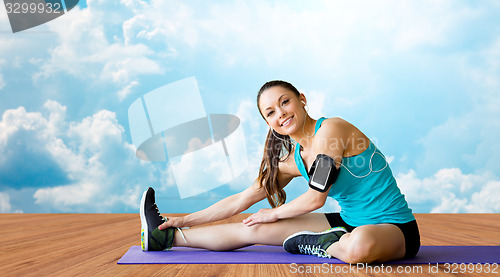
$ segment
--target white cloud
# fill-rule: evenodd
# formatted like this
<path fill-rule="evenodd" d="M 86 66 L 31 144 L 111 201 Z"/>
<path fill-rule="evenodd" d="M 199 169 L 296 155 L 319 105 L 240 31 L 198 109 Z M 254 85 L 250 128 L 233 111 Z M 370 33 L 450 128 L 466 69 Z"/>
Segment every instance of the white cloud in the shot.
<path fill-rule="evenodd" d="M 10 212 L 11 208 L 10 199 L 8 194 L 0 192 L 0 213 L 6 213 Z"/>
<path fill-rule="evenodd" d="M 132 88 L 138 85 L 139 83 L 136 81 L 132 81 L 130 84 L 125 87 L 122 88 L 117 94 L 120 101 L 124 100 L 130 93 L 131 95 L 132 89 Z"/>
<path fill-rule="evenodd" d="M 240 100 L 236 110 L 231 112 L 239 118 L 245 134 L 246 147 L 247 149 L 248 165 L 246 171 L 238 178 L 233 182 L 229 183 L 231 189 L 239 191 L 251 186 L 257 177 L 263 153 L 265 140 L 267 135 L 267 126 L 264 120 L 258 111 L 255 101 L 248 99 Z M 232 108 L 236 105 L 231 105 L 231 109 Z"/>
<path fill-rule="evenodd" d="M 242 99 L 238 105 L 237 109 L 234 113 L 240 120 L 240 124 L 248 124 L 252 131 L 258 130 L 258 129 L 262 128 L 263 124 L 265 124 L 264 119 L 260 115 L 255 100 L 246 99 Z M 236 105 L 231 105 L 232 108 Z"/>
<path fill-rule="evenodd" d="M 152 164 L 139 161 L 135 156 L 134 147 L 125 141 L 124 129 L 117 121 L 116 116 L 113 112 L 102 110 L 78 122 L 65 122 L 65 114 L 66 108 L 55 101 L 48 100 L 44 105 L 45 112 L 41 113 L 28 112 L 22 107 L 12 110 L 8 110 L 4 113 L 0 122 L 0 152 L 5 153 L 10 153 L 9 146 L 15 144 L 14 138 L 26 149 L 43 149 L 42 155 L 44 160 L 52 160 L 56 162 L 58 168 L 52 170 L 58 170 L 67 177 L 67 183 L 37 188 L 33 196 L 36 204 L 50 211 L 75 212 L 102 212 L 134 210 L 138 207 L 140 191 L 149 184 L 156 183 L 156 187 L 161 188 L 166 180 L 156 180 L 155 175 L 160 170 Z M 0 159 L 0 166 L 5 166 L 18 160 L 22 160 L 24 164 L 29 164 L 31 157 L 19 153 L 9 156 L 8 164 Z M 29 172 L 10 172 L 9 174 L 25 175 Z M 17 184 L 36 187 L 40 184 Z M 2 201 L 4 208 L 8 208 L 4 197 Z M 25 170 L 32 170 L 29 166 Z"/>
<path fill-rule="evenodd" d="M 477 192 L 472 195 L 470 203 L 468 207 L 468 212 L 484 212 L 488 213 L 492 212 L 496 213 L 500 212 L 500 181 L 488 181 L 479 192 Z"/>
<path fill-rule="evenodd" d="M 6 63 L 7 65 L 7 61 L 4 59 L 0 59 L 0 90 L 1 90 L 5 87 L 6 83 L 6 82 L 1 71 L 3 67 L 4 67 Z"/>
<path fill-rule="evenodd" d="M 73 123 L 69 126 L 68 135 L 78 141 L 79 150 L 83 152 L 95 152 L 100 150 L 105 146 L 112 144 L 118 144 L 122 142 L 122 135 L 124 131 L 123 127 L 117 122 L 115 113 L 106 110 L 102 110 L 89 117 L 84 118 L 81 122 Z"/>
<path fill-rule="evenodd" d="M 73 145 L 72 149 L 57 139 L 46 144 L 53 156 L 67 164 L 64 168 L 70 178 L 74 180 L 75 184 L 39 189 L 35 194 L 36 203 L 52 205 L 60 209 L 81 209 L 99 211 L 107 211 L 118 205 L 123 205 L 129 208 L 136 208 L 138 204 L 136 197 L 130 195 L 139 195 L 144 186 L 142 182 L 154 180 L 148 171 L 150 167 L 136 160 L 132 146 L 125 141 L 123 134 L 124 130 L 122 126 L 118 124 L 115 114 L 109 111 L 103 110 L 78 122 L 69 123 L 67 134 Z"/>
<path fill-rule="evenodd" d="M 421 158 L 418 159 L 417 168 L 426 172 L 443 166 L 450 167 L 456 166 L 461 168 L 489 170 L 495 172 L 500 172 L 500 157 L 495 153 L 500 153 L 500 145 L 497 140 L 500 136 L 500 122 L 496 119 L 500 118 L 500 112 L 489 111 L 478 107 L 473 110 L 459 116 L 449 118 L 446 122 L 431 129 L 428 134 L 419 141 L 425 149 Z"/>
<path fill-rule="evenodd" d="M 358 1 L 346 3 L 331 2 L 317 3 L 308 3 L 307 8 L 296 8 L 294 3 L 261 1 L 245 2 L 238 1 L 227 3 L 198 3 L 194 5 L 171 1 L 153 1 L 128 7 L 134 14 L 123 23 L 123 34 L 126 45 L 146 41 L 162 45 L 160 52 L 178 58 L 180 53 L 188 56 L 194 53 L 210 53 L 213 59 L 227 66 L 255 64 L 281 65 L 293 60 L 296 64 L 310 59 L 315 66 L 306 69 L 321 72 L 329 68 L 344 70 L 349 63 L 346 59 L 362 61 L 368 58 L 391 54 L 395 51 L 409 51 L 422 46 L 444 45 L 450 37 L 450 30 L 461 20 L 468 18 L 476 14 L 450 1 L 407 2 L 397 5 L 389 1 L 375 3 Z"/>
<path fill-rule="evenodd" d="M 2 116 L 2 121 L 0 121 L 0 147 L 4 148 L 8 141 L 9 137 L 14 133 L 21 129 L 28 130 L 34 130 L 38 128 L 47 124 L 47 121 L 43 118 L 42 118 L 40 113 L 27 113 L 24 107 L 20 107 L 12 110 L 7 110 Z M 43 135 L 41 132 L 39 135 Z"/>
<path fill-rule="evenodd" d="M 309 92 L 305 92 L 306 99 L 308 100 L 307 103 L 307 107 L 306 109 L 311 117 L 317 119 L 326 115 L 327 115 L 325 109 L 325 103 L 330 102 L 325 100 L 330 97 L 328 97 L 325 93 L 323 93 L 315 91 L 311 91 Z"/>
<path fill-rule="evenodd" d="M 393 156 L 386 156 L 386 160 L 388 164 L 390 164 L 394 161 L 395 157 Z"/>
<path fill-rule="evenodd" d="M 390 54 L 394 51 L 409 51 L 418 47 L 440 45 L 447 43 L 451 35 L 450 29 L 454 28 L 458 22 L 471 16 L 469 10 L 451 1 L 408 1 L 398 4 L 388 1 L 377 2 L 353 1 L 341 3 L 337 2 L 309 3 L 307 9 L 295 8 L 293 3 L 282 2 L 274 3 L 260 1 L 251 3 L 237 2 L 227 5 L 211 5 L 206 13 L 206 17 L 197 17 L 195 12 L 189 13 L 193 18 L 186 22 L 195 30 L 198 43 L 203 43 L 206 37 L 215 50 L 226 37 L 236 38 L 224 47 L 224 53 L 218 53 L 218 57 L 227 58 L 229 65 L 231 60 L 255 63 L 262 57 L 269 64 L 286 61 L 290 57 L 312 59 L 316 62 L 321 61 L 320 69 L 330 68 L 347 58 L 361 61 L 366 58 L 377 57 Z M 317 68 L 308 68 L 309 71 Z M 244 36 L 238 35 L 244 32 Z M 343 62 L 343 66 L 349 65 Z"/>
<path fill-rule="evenodd" d="M 0 45 L 0 54 L 14 66 L 23 69 L 23 73 L 31 75 L 35 83 L 53 78 L 58 79 L 60 73 L 65 73 L 73 77 L 87 81 L 89 85 L 109 86 L 118 88 L 118 97 L 121 101 L 139 81 L 139 76 L 150 74 L 162 74 L 164 70 L 156 53 L 147 46 L 139 42 L 133 43 L 126 43 L 121 32 L 123 23 L 133 15 L 129 3 L 102 3 L 98 1 L 87 1 L 88 7 L 83 9 L 77 6 L 65 15 L 47 23 L 19 33 L 8 35 L 8 39 L 4 39 Z M 10 25 L 6 17 L 5 25 Z"/>
<path fill-rule="evenodd" d="M 341 209 L 337 201 L 330 197 L 328 197 L 323 207 L 313 212 L 323 213 L 340 212 Z"/>
<path fill-rule="evenodd" d="M 221 143 L 217 143 L 183 155 L 179 157 L 175 157 L 170 159 L 171 164 L 175 177 L 176 182 L 180 193 L 181 198 L 184 198 L 196 195 L 210 190 L 230 181 L 232 178 L 230 168 Z"/>
<path fill-rule="evenodd" d="M 19 209 L 13 209 L 10 199 L 10 197 L 8 193 L 4 192 L 0 192 L 0 213 L 23 213 L 23 210 Z"/>
<path fill-rule="evenodd" d="M 463 77 L 471 80 L 470 87 L 467 92 L 470 96 L 470 101 L 467 109 L 458 111 L 444 122 L 429 130 L 427 134 L 418 141 L 425 148 L 416 165 L 417 171 L 430 172 L 436 168 L 449 167 L 458 167 L 470 171 L 474 169 L 495 172 L 500 172 L 500 156 L 495 153 L 500 153 L 500 144 L 498 138 L 500 138 L 500 91 L 500 57 L 500 37 L 496 41 L 480 52 L 461 57 L 460 70 Z M 455 98 L 451 94 L 448 101 L 453 102 Z"/>
<path fill-rule="evenodd" d="M 463 174 L 461 170 L 456 168 L 446 168 L 438 171 L 431 177 L 420 179 L 414 170 L 410 170 L 408 173 L 397 175 L 398 184 L 414 212 L 457 213 L 457 212 L 480 213 L 495 213 L 500 212 L 500 181 L 496 180 L 496 177 L 490 173 L 476 174 Z"/>
<path fill-rule="evenodd" d="M 0 74 L 0 90 L 4 89 L 2 88 L 5 87 L 6 83 L 4 78 L 2 74 Z"/>
<path fill-rule="evenodd" d="M 420 46 L 442 46 L 449 42 L 451 30 L 456 27 L 459 22 L 470 17 L 477 16 L 473 11 L 466 7 L 462 7 L 455 2 L 451 1 L 428 1 L 424 2 L 414 1 L 408 1 L 402 2 L 398 5 L 390 5 L 390 1 L 384 6 L 391 6 L 389 13 L 393 12 L 397 13 L 392 16 L 378 22 L 379 26 L 386 26 L 395 31 L 393 48 L 399 51 L 408 51 Z M 425 8 L 421 8 L 421 5 L 425 5 Z M 383 4 L 378 6 L 383 8 Z"/>
<path fill-rule="evenodd" d="M 152 74 L 163 74 L 173 69 L 174 61 L 180 62 L 203 57 L 205 62 L 220 64 L 230 67 L 237 65 L 260 65 L 264 63 L 271 67 L 281 67 L 293 64 L 304 70 L 335 78 L 339 78 L 354 68 L 367 79 L 376 74 L 367 66 L 371 59 L 394 54 L 394 50 L 409 51 L 422 46 L 445 44 L 453 33 L 449 31 L 463 20 L 479 14 L 450 1 L 413 1 L 396 5 L 389 1 L 370 3 L 356 1 L 347 3 L 325 2 L 308 3 L 305 8 L 298 3 L 255 1 L 249 3 L 240 1 L 222 3 L 204 2 L 190 4 L 174 1 L 123 1 L 117 2 L 87 1 L 88 8 L 75 7 L 70 13 L 37 28 L 48 32 L 45 36 L 37 37 L 36 45 L 30 36 L 12 36 L 0 45 L 1 56 L 17 58 L 17 63 L 30 63 L 39 68 L 33 77 L 35 81 L 57 76 L 61 72 L 87 80 L 92 84 L 111 84 L 118 87 L 118 99 L 123 100 L 140 82 L 140 76 Z"/>
<path fill-rule="evenodd" d="M 50 29 L 57 34 L 58 44 L 50 53 L 50 58 L 40 63 L 42 71 L 36 75 L 34 79 L 51 77 L 60 72 L 65 72 L 76 77 L 95 78 L 104 82 L 111 82 L 125 87 L 130 86 L 131 82 L 137 82 L 136 77 L 142 74 L 154 74 L 162 72 L 161 66 L 153 59 L 154 53 L 149 47 L 143 44 L 126 44 L 117 37 L 110 41 L 108 34 L 110 28 L 121 27 L 119 19 L 127 16 L 126 8 L 118 6 L 118 10 L 98 10 L 103 7 L 95 7 L 89 3 L 88 9 L 82 9 L 76 8 L 62 18 L 56 23 L 49 25 Z M 106 17 L 114 18 L 115 22 L 110 19 L 106 20 Z M 111 25 L 103 25 L 104 22 Z"/>

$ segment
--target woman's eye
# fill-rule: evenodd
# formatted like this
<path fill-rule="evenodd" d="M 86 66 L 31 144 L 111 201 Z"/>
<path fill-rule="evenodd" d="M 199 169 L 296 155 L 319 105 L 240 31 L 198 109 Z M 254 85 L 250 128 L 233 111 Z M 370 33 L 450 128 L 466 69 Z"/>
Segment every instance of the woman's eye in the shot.
<path fill-rule="evenodd" d="M 287 99 L 283 101 L 282 104 L 283 105 L 287 104 L 289 101 L 289 99 Z"/>
<path fill-rule="evenodd" d="M 275 111 L 272 111 L 268 113 L 267 116 L 267 117 L 271 116 L 274 112 Z"/>

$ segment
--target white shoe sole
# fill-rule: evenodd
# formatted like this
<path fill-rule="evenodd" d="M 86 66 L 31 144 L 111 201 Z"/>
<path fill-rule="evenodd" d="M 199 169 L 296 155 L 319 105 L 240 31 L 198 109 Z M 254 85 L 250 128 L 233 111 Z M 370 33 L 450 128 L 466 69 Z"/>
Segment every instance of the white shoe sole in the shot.
<path fill-rule="evenodd" d="M 149 234 L 147 222 L 145 215 L 144 205 L 145 205 L 146 194 L 148 190 L 148 189 L 145 190 L 143 194 L 141 201 L 140 211 L 141 227 L 141 247 L 143 251 L 148 251 Z"/>
<path fill-rule="evenodd" d="M 332 232 L 341 231 L 347 233 L 347 231 L 345 228 L 341 227 L 338 227 L 330 229 L 320 232 L 304 231 L 303 231 L 295 233 L 289 236 L 284 240 L 283 245 L 284 246 L 287 241 L 297 236 L 306 234 L 307 235 L 320 235 Z"/>

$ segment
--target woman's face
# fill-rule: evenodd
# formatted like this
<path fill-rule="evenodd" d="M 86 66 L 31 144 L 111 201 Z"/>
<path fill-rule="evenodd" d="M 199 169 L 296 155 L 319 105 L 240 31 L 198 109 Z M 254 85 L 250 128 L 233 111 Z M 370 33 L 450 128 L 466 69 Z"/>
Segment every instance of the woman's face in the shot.
<path fill-rule="evenodd" d="M 299 97 L 291 91 L 280 86 L 274 86 L 262 92 L 259 102 L 259 109 L 270 127 L 280 134 L 285 135 L 290 135 L 297 131 L 302 125 L 305 119 L 304 103 L 301 102 L 306 100 L 302 93 Z"/>

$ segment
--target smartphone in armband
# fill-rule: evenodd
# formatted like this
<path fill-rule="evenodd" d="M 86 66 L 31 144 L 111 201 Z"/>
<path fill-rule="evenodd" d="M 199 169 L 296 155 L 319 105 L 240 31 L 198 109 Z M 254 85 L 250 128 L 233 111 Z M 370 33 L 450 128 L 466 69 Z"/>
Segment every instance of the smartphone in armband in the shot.
<path fill-rule="evenodd" d="M 324 154 L 318 154 L 309 172 L 309 186 L 314 189 L 320 192 L 326 192 L 332 185 L 336 180 L 338 176 L 340 170 L 336 166 L 335 160 L 328 156 Z"/>

